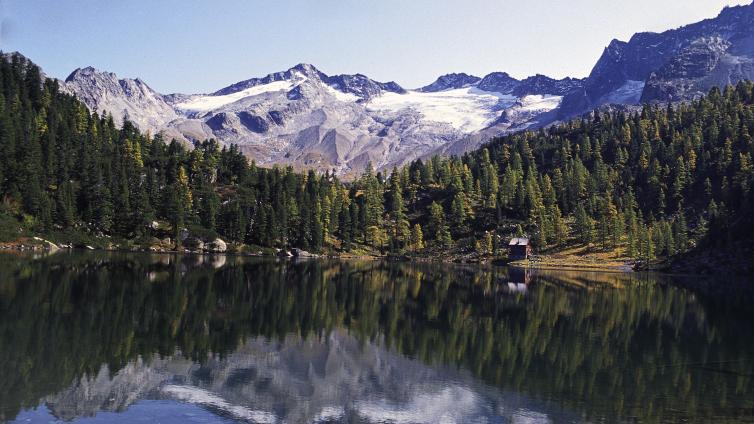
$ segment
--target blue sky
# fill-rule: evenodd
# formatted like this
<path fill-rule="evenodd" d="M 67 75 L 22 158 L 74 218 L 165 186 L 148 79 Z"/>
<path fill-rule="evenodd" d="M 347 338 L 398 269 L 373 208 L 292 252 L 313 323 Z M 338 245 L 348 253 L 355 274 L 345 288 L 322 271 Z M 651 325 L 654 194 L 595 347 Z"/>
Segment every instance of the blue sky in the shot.
<path fill-rule="evenodd" d="M 586 76 L 606 45 L 614 38 L 627 39 L 637 31 L 660 31 L 714 16 L 726 5 L 747 4 L 749 0 L 484 0 L 161 0 L 0 0 L 2 23 L 0 46 L 4 51 L 19 50 L 40 65 L 49 75 L 63 78 L 76 68 L 90 65 L 126 77 L 140 77 L 161 93 L 182 92 L 209 92 L 244 79 L 286 69 L 300 62 L 312 63 L 327 74 L 360 72 L 380 81 L 394 80 L 408 88 L 426 85 L 443 73 L 466 72 L 482 76 L 493 71 L 506 71 L 519 78 L 540 72 L 555 77 Z"/>

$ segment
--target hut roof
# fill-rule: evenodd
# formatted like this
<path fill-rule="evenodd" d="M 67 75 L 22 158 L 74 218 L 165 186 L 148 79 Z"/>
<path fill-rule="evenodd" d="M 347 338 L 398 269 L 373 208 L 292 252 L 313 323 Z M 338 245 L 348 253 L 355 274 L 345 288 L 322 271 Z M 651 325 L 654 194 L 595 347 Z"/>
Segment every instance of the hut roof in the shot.
<path fill-rule="evenodd" d="M 510 240 L 509 245 L 510 246 L 525 246 L 529 244 L 529 239 L 527 238 L 514 238 Z"/>

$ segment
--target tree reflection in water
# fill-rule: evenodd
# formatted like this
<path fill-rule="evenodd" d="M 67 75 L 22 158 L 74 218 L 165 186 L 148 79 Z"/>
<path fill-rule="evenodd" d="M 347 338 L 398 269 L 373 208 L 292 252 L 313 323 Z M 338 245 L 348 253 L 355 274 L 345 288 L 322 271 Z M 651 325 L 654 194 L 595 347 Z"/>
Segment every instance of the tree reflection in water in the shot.
<path fill-rule="evenodd" d="M 694 282 L 647 274 L 595 273 L 560 271 L 528 271 L 496 268 L 348 261 L 278 261 L 228 257 L 126 255 L 91 253 L 64 253 L 36 260 L 0 256 L 0 417 L 6 420 L 66 389 L 84 376 L 100 376 L 105 365 L 110 375 L 145 362 L 157 371 L 159 360 L 183 360 L 193 365 L 192 378 L 199 378 L 206 365 L 229 358 L 252 347 L 301 345 L 311 341 L 354 340 L 363 347 L 375 345 L 398 358 L 420 361 L 430 367 L 456 369 L 496 389 L 557 405 L 586 420 L 659 422 L 692 421 L 752 421 L 754 402 L 754 334 L 750 292 L 731 287 L 726 281 Z M 256 378 L 253 370 L 233 376 L 237 382 Z"/>

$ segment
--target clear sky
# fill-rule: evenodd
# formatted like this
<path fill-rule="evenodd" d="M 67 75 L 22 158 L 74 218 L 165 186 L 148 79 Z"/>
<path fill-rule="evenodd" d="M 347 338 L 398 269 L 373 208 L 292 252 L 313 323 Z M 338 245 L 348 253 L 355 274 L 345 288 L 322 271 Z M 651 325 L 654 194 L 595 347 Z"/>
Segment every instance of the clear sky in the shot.
<path fill-rule="evenodd" d="M 263 0 L 0 0 L 2 19 L 0 46 L 4 51 L 18 50 L 39 64 L 47 74 L 64 79 L 73 69 L 90 65 L 126 77 L 140 77 L 161 93 L 183 93 L 210 92 L 237 81 L 286 69 L 300 62 L 312 63 L 325 73 L 362 73 L 381 81 L 393 80 L 408 88 L 426 85 L 442 74 L 461 71 L 481 76 L 492 71 L 506 71 L 519 79 L 539 72 L 554 77 L 585 77 L 612 38 L 627 40 L 634 32 L 665 30 L 717 15 L 725 5 L 748 4 L 749 0 Z"/>

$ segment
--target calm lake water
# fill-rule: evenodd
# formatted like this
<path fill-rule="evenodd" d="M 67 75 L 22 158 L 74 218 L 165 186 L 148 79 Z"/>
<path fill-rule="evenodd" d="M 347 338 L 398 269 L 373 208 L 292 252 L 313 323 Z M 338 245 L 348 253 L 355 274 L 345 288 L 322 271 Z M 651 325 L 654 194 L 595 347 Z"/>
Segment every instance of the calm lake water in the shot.
<path fill-rule="evenodd" d="M 27 422 L 134 423 L 234 422 L 555 423 L 754 422 L 754 295 L 723 277 L 708 280 L 653 275 L 556 271 L 527 272 L 505 268 L 339 261 L 281 261 L 244 258 L 124 254 L 64 253 L 37 259 L 0 255 L 0 421 Z"/>

